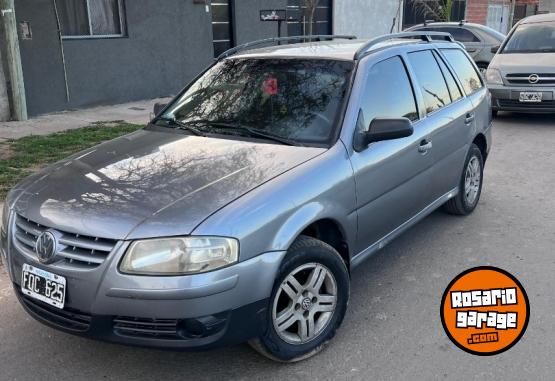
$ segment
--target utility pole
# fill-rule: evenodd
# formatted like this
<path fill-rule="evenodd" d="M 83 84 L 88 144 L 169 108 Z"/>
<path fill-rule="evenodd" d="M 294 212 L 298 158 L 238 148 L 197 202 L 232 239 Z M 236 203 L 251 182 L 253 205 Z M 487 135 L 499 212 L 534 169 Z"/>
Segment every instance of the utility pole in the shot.
<path fill-rule="evenodd" d="M 15 120 L 23 121 L 28 119 L 24 82 L 22 68 L 18 36 L 17 24 L 15 15 L 14 0 L 0 0 L 0 10 L 3 23 L 6 46 L 6 57 L 8 65 L 13 105 L 13 116 Z"/>

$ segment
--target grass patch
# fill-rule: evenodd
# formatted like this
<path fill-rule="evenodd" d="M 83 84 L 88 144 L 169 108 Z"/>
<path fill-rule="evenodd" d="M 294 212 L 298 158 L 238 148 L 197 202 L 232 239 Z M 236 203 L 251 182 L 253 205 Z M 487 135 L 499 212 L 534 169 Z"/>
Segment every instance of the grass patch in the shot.
<path fill-rule="evenodd" d="M 144 126 L 124 123 L 116 124 L 96 124 L 92 126 L 60 132 L 44 136 L 30 136 L 15 140 L 11 140 L 0 144 L 0 150 L 5 153 L 4 157 L 0 162 L 0 201 L 5 199 L 7 192 L 21 180 L 25 177 L 43 168 L 48 165 L 80 151 L 103 142 L 130 133 Z"/>

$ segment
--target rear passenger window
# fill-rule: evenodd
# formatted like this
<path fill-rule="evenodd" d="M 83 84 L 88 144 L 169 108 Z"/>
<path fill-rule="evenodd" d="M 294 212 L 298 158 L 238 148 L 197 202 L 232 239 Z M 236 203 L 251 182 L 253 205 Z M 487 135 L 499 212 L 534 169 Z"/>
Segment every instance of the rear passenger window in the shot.
<path fill-rule="evenodd" d="M 405 117 L 413 121 L 418 120 L 418 115 L 416 103 L 412 86 L 409 79 L 406 69 L 400 57 L 396 56 L 376 64 L 372 68 L 369 73 L 366 87 L 362 100 L 361 115 L 359 115 L 359 130 L 363 131 L 367 130 L 372 120 L 378 117 L 387 118 L 396 118 Z"/>
<path fill-rule="evenodd" d="M 452 66 L 456 74 L 461 81 L 465 92 L 468 95 L 482 88 L 483 86 L 480 76 L 465 53 L 458 49 L 441 49 L 442 52 L 451 66 Z"/>
<path fill-rule="evenodd" d="M 431 51 L 427 50 L 411 53 L 409 55 L 409 60 L 414 71 L 422 91 L 426 108 L 426 113 L 429 114 L 442 108 L 451 103 L 451 98 L 443 75 Z"/>
<path fill-rule="evenodd" d="M 470 42 L 480 42 L 479 38 L 475 36 L 472 32 L 466 29 L 461 27 L 455 27 L 457 28 L 450 27 L 452 28 L 445 28 L 441 31 L 444 31 L 451 34 L 456 41 L 469 43 Z"/>
<path fill-rule="evenodd" d="M 436 59 L 440 67 L 448 86 L 449 91 L 453 102 L 462 98 L 463 96 L 461 91 L 455 79 L 441 57 L 435 52 L 433 52 L 434 56 Z"/>

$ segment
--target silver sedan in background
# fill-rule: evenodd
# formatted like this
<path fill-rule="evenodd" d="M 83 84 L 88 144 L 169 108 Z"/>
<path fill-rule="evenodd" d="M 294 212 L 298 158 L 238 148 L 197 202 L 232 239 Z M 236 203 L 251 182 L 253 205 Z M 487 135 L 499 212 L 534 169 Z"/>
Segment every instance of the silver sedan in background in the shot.
<path fill-rule="evenodd" d="M 483 25 L 463 22 L 436 22 L 417 25 L 407 29 L 407 31 L 428 31 L 443 32 L 451 34 L 455 40 L 463 44 L 466 50 L 476 63 L 483 75 L 484 74 L 495 54 L 505 39 L 505 35 L 493 29 Z"/>

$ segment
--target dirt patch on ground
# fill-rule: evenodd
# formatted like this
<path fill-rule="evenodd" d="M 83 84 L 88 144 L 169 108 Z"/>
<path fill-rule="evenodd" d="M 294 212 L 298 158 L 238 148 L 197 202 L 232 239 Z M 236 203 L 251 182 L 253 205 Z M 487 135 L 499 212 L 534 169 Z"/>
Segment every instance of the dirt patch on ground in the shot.
<path fill-rule="evenodd" d="M 5 160 L 9 159 L 13 156 L 13 152 L 9 144 L 5 143 L 0 143 L 0 160 Z"/>

